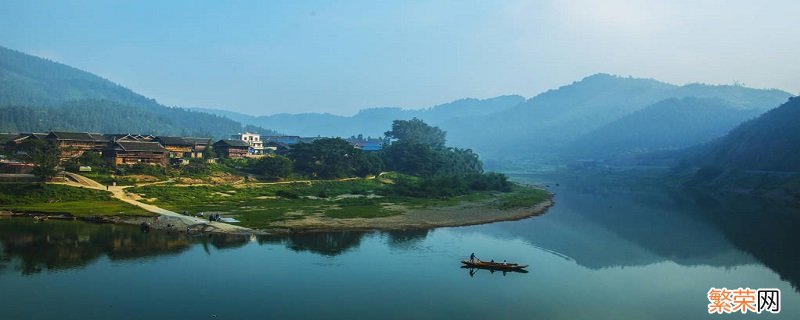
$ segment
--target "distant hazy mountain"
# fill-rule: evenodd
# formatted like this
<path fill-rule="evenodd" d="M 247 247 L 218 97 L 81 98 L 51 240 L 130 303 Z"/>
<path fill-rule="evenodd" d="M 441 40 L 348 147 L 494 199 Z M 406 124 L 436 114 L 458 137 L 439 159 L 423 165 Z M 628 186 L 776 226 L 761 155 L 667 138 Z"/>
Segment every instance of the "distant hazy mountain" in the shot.
<path fill-rule="evenodd" d="M 755 119 L 742 124 L 734 129 L 729 134 L 709 145 L 706 150 L 700 153 L 697 160 L 700 164 L 712 165 L 727 168 L 746 170 L 781 171 L 800 171 L 800 97 L 793 97 L 787 102 Z"/>
<path fill-rule="evenodd" d="M 133 91 L 92 74 L 72 67 L 5 48 L 0 47 L 0 132 L 21 132 L 61 130 L 119 133 L 127 132 L 157 134 L 226 137 L 242 130 L 242 124 L 219 116 L 178 108 L 166 107 Z"/>
<path fill-rule="evenodd" d="M 608 159 L 613 158 L 627 158 L 648 152 L 680 149 L 711 141 L 728 133 L 731 129 L 745 121 L 754 118 L 766 110 L 761 107 L 742 107 L 718 98 L 691 98 L 667 99 L 625 116 L 587 134 L 582 136 L 569 145 L 567 152 L 575 158 Z M 767 97 L 765 101 L 772 101 Z"/>
<path fill-rule="evenodd" d="M 243 123 L 266 127 L 288 134 L 306 136 L 348 136 L 360 134 L 376 137 L 382 136 L 385 131 L 389 130 L 393 120 L 404 120 L 416 117 L 424 120 L 430 124 L 437 125 L 454 119 L 484 116 L 510 109 L 525 100 L 522 96 L 510 95 L 486 99 L 462 99 L 424 109 L 414 110 L 395 108 L 374 108 L 364 109 L 353 116 L 342 116 L 325 113 L 281 114 L 257 117 L 218 109 L 193 108 L 196 110 L 225 116 Z"/>
<path fill-rule="evenodd" d="M 778 90 L 760 90 L 736 86 L 715 86 L 696 84 L 677 86 L 650 79 L 624 78 L 603 74 L 597 74 L 563 87 L 540 94 L 508 110 L 481 117 L 463 118 L 445 122 L 442 126 L 448 133 L 453 145 L 473 147 L 484 157 L 497 160 L 533 159 L 554 160 L 562 159 L 571 144 L 580 139 L 593 140 L 591 133 L 627 116 L 664 100 L 697 97 L 722 101 L 731 110 L 766 110 L 786 99 L 791 94 Z M 673 135 L 674 131 L 665 126 L 663 132 L 652 131 L 652 135 Z"/>
<path fill-rule="evenodd" d="M 243 130 L 242 124 L 249 125 L 246 129 L 264 134 L 275 134 L 269 128 L 281 133 L 306 136 L 382 136 L 394 120 L 417 117 L 448 132 L 448 145 L 472 148 L 488 160 L 541 160 L 559 163 L 578 157 L 596 158 L 683 147 L 708 141 L 723 134 L 739 122 L 752 118 L 785 101 L 791 94 L 778 90 L 760 90 L 737 86 L 716 86 L 697 84 L 678 86 L 654 80 L 597 74 L 528 99 L 512 95 L 482 100 L 464 99 L 424 109 L 376 108 L 363 110 L 353 116 L 311 113 L 303 114 L 282 114 L 256 117 L 223 110 L 170 108 L 97 76 L 68 66 L 0 47 L 0 131 L 37 131 L 62 130 L 116 132 L 134 132 L 176 135 L 210 135 L 221 137 Z M 734 157 L 731 150 L 731 164 L 746 158 L 746 153 Z"/>
<path fill-rule="evenodd" d="M 489 160 L 562 161 L 578 157 L 601 158 L 633 153 L 678 148 L 709 141 L 724 134 L 736 125 L 760 114 L 786 100 L 791 94 L 778 90 L 761 90 L 737 86 L 693 84 L 678 86 L 655 80 L 597 74 L 525 100 L 519 96 L 504 96 L 485 100 L 465 99 L 420 110 L 410 110 L 395 108 L 366 109 L 351 117 L 323 114 L 284 114 L 256 117 L 215 110 L 205 111 L 227 116 L 246 123 L 272 128 L 284 133 L 310 136 L 323 135 L 347 136 L 357 134 L 381 136 L 392 120 L 416 117 L 447 131 L 449 144 L 473 149 Z"/>

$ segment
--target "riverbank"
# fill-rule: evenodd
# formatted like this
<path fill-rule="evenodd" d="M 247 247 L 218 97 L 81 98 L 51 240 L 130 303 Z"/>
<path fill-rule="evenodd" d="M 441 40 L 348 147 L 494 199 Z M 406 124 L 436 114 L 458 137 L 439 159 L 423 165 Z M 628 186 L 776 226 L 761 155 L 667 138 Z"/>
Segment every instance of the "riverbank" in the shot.
<path fill-rule="evenodd" d="M 130 196 L 140 202 L 193 216 L 215 214 L 238 220 L 238 225 L 253 229 L 275 232 L 298 232 L 312 230 L 414 229 L 477 224 L 498 221 L 519 219 L 544 212 L 552 202 L 552 194 L 543 189 L 529 186 L 515 185 L 508 192 L 492 191 L 477 191 L 449 197 L 411 197 L 394 193 L 389 179 L 351 179 L 349 180 L 301 181 L 283 184 L 267 184 L 255 183 L 220 186 L 163 184 L 127 189 Z"/>
<path fill-rule="evenodd" d="M 404 230 L 427 229 L 442 227 L 452 227 L 476 225 L 504 221 L 515 221 L 543 214 L 554 205 L 551 195 L 547 199 L 528 207 L 508 209 L 501 209 L 491 206 L 495 203 L 489 201 L 474 203 L 465 203 L 453 206 L 412 209 L 388 217 L 339 219 L 327 217 L 323 215 L 310 215 L 297 220 L 291 220 L 275 223 L 265 231 L 272 234 L 311 232 L 350 231 L 381 230 Z"/>
<path fill-rule="evenodd" d="M 400 196 L 384 192 L 390 182 L 374 179 L 357 179 L 322 181 L 301 181 L 277 184 L 252 183 L 212 186 L 165 183 L 134 187 L 104 186 L 82 176 L 74 175 L 71 182 L 64 184 L 4 184 L 0 210 L 13 211 L 40 218 L 68 219 L 132 224 L 139 225 L 146 222 L 151 228 L 171 231 L 251 234 L 354 230 L 398 230 L 470 225 L 520 219 L 543 213 L 552 205 L 552 194 L 543 189 L 527 186 L 515 185 L 510 192 L 485 191 L 450 197 L 425 198 Z M 225 223 L 206 219 L 211 213 L 234 219 L 238 223 Z M 97 200 L 112 208 L 125 207 L 124 211 L 98 210 Z M 26 194 L 22 199 L 8 193 Z"/>
<path fill-rule="evenodd" d="M 276 222 L 266 229 L 230 228 L 228 224 L 198 219 L 188 219 L 163 215 L 155 216 L 89 216 L 79 217 L 66 213 L 21 212 L 0 211 L 0 217 L 27 217 L 43 222 L 49 220 L 69 220 L 93 223 L 116 223 L 140 226 L 146 222 L 151 229 L 171 232 L 242 234 L 281 234 L 315 232 L 348 231 L 381 230 L 407 230 L 476 225 L 495 222 L 519 220 L 543 214 L 553 205 L 552 196 L 530 207 L 503 209 L 492 207 L 497 201 L 483 201 L 476 203 L 466 203 L 450 206 L 415 209 L 409 209 L 392 216 L 376 218 L 352 218 L 346 219 L 332 218 L 319 214 L 308 215 L 299 219 Z"/>

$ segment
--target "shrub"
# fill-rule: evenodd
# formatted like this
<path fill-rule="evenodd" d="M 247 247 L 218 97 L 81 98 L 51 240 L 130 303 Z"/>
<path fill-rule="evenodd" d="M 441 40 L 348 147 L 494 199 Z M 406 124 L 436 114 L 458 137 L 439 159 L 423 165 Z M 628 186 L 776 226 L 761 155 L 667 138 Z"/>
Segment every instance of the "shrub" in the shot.
<path fill-rule="evenodd" d="M 295 199 L 299 198 L 299 195 L 297 191 L 288 189 L 284 189 L 276 191 L 276 195 L 284 198 L 291 199 Z"/>

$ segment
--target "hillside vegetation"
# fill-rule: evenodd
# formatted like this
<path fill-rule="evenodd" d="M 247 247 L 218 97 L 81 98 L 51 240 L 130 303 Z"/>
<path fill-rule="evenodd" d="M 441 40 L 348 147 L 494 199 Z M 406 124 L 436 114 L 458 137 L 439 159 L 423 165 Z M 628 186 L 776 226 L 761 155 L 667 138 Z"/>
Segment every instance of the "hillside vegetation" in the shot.
<path fill-rule="evenodd" d="M 752 108 L 747 109 L 734 107 L 733 104 L 717 98 L 691 98 L 667 99 L 625 116 L 579 138 L 569 146 L 568 152 L 575 157 L 603 159 L 615 157 L 633 157 L 640 154 L 656 151 L 681 149 L 718 138 L 726 134 L 736 126 L 759 115 L 763 111 Z"/>
<path fill-rule="evenodd" d="M 683 186 L 695 189 L 738 193 L 762 196 L 789 201 L 793 203 L 800 201 L 800 139 L 800 98 L 794 97 L 779 107 L 770 111 L 755 119 L 738 126 L 727 135 L 711 143 L 686 150 L 682 165 L 673 169 L 673 176 L 683 180 Z"/>
<path fill-rule="evenodd" d="M 240 123 L 220 116 L 173 107 L 167 107 L 117 84 L 87 72 L 69 66 L 0 47 L 0 132 L 42 132 L 51 130 L 114 133 L 126 133 L 131 132 L 148 134 L 226 137 L 243 129 Z"/>
<path fill-rule="evenodd" d="M 800 98 L 793 96 L 789 101 L 753 120 L 743 123 L 721 139 L 710 145 L 704 151 L 700 153 L 694 161 L 699 164 L 746 170 L 781 171 L 789 171 L 800 172 Z"/>

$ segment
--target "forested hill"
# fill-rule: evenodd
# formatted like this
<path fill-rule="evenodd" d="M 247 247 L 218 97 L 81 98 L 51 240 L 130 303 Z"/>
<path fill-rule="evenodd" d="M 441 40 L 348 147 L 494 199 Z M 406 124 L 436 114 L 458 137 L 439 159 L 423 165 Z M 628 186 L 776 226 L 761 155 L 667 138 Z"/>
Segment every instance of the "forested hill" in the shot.
<path fill-rule="evenodd" d="M 439 125 L 448 131 L 454 145 L 472 147 L 485 158 L 498 160 L 535 159 L 563 163 L 573 142 L 581 140 L 590 142 L 604 137 L 594 136 L 595 130 L 606 128 L 604 132 L 625 131 L 625 128 L 612 128 L 614 122 L 653 106 L 649 112 L 638 116 L 657 115 L 657 109 L 667 108 L 684 113 L 685 121 L 708 122 L 721 113 L 705 111 L 702 105 L 695 112 L 691 111 L 693 102 L 716 100 L 716 105 L 724 105 L 729 111 L 746 110 L 755 111 L 755 116 L 782 103 L 791 95 L 783 91 L 754 89 L 736 85 L 715 85 L 693 84 L 678 86 L 651 79 L 621 77 L 605 74 L 597 74 L 538 95 L 508 110 L 483 117 L 475 117 L 458 119 Z M 671 126 L 657 117 L 646 119 L 656 126 L 648 134 L 666 136 L 681 130 L 681 126 Z M 670 108 L 675 102 L 658 104 L 667 99 L 697 98 L 702 100 L 685 100 L 679 109 Z M 659 142 L 652 144 L 642 141 L 645 149 L 659 149 L 664 145 Z M 583 157 L 595 158 L 602 155 L 588 154 Z M 688 144 L 708 142 L 684 140 Z"/>
<path fill-rule="evenodd" d="M 90 73 L 59 63 L 29 55 L 0 46 L 0 123 L 0 132 L 25 132 L 58 130 L 115 133 L 141 133 L 154 134 L 226 137 L 242 130 L 242 124 L 224 117 L 180 108 L 167 107 L 117 84 Z M 268 135 L 268 130 L 261 130 Z"/>
<path fill-rule="evenodd" d="M 708 146 L 706 150 L 700 153 L 696 161 L 700 164 L 718 166 L 716 167 L 746 170 L 779 171 L 789 171 L 800 172 L 800 97 L 793 97 L 787 102 L 755 119 L 742 124 L 733 130 L 726 136 Z"/>
<path fill-rule="evenodd" d="M 711 141 L 723 136 L 736 126 L 763 113 L 765 109 L 747 108 L 737 108 L 732 103 L 719 99 L 690 97 L 679 99 L 667 99 L 642 109 L 608 124 L 581 137 L 569 146 L 567 151 L 576 158 L 587 159 L 613 159 L 620 160 L 629 159 L 641 154 L 656 151 L 676 150 Z"/>

